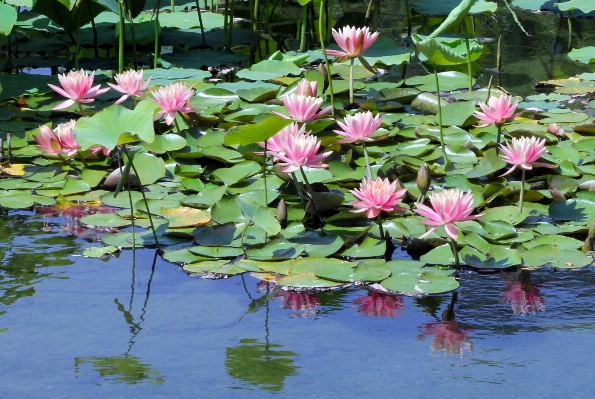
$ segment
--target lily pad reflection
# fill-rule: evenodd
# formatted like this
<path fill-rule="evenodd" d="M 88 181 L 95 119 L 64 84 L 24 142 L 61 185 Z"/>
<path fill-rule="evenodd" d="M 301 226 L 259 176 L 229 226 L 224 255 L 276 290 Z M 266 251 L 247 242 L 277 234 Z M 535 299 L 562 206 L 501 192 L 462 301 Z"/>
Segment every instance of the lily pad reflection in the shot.
<path fill-rule="evenodd" d="M 227 348 L 226 353 L 226 359 L 225 363 L 228 374 L 232 377 L 265 390 L 276 391 L 283 389 L 283 385 L 286 378 L 298 374 L 297 367 L 293 359 L 296 355 L 294 352 L 281 350 L 282 346 L 277 344 L 262 343 L 255 339 L 242 339 L 239 346 Z"/>
<path fill-rule="evenodd" d="M 88 364 L 92 365 L 94 370 L 99 373 L 102 378 L 116 383 L 137 384 L 142 382 L 146 382 L 154 384 L 162 384 L 166 381 L 152 365 L 145 363 L 138 357 L 126 355 L 120 355 L 108 357 L 89 357 L 75 358 L 75 372 L 78 373 L 83 365 Z"/>

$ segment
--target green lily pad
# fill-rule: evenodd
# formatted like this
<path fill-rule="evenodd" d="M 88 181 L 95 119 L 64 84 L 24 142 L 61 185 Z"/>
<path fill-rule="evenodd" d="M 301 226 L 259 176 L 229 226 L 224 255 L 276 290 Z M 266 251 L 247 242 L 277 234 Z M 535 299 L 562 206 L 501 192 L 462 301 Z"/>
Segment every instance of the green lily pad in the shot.
<path fill-rule="evenodd" d="M 553 267 L 560 268 L 578 268 L 593 264 L 593 258 L 578 250 L 562 249 L 555 245 L 551 244 L 543 244 L 534 247 L 522 253 L 523 266 L 532 267 L 540 267 L 549 264 Z"/>
<path fill-rule="evenodd" d="M 183 268 L 186 272 L 191 273 L 203 274 L 204 273 L 211 273 L 216 275 L 220 274 L 225 276 L 232 275 L 240 274 L 247 271 L 225 260 L 211 260 L 184 265 Z"/>
<path fill-rule="evenodd" d="M 329 288 L 336 287 L 340 285 L 340 283 L 319 278 L 315 274 L 311 273 L 298 273 L 285 276 L 277 280 L 277 284 L 280 286 L 300 288 Z"/>
<path fill-rule="evenodd" d="M 110 255 L 118 251 L 119 249 L 113 246 L 105 246 L 103 247 L 93 247 L 87 248 L 84 250 L 82 255 L 85 257 L 92 258 L 102 258 L 108 255 Z"/>
<path fill-rule="evenodd" d="M 121 217 L 115 214 L 93 214 L 81 217 L 80 222 L 84 224 L 93 226 L 110 228 L 125 227 L 130 225 L 133 223 L 129 220 Z"/>

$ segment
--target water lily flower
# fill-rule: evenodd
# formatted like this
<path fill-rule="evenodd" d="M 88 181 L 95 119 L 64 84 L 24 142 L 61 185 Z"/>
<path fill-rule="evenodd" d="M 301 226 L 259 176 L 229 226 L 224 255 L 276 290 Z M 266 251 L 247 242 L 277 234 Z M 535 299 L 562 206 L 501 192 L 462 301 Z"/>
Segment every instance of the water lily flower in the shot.
<path fill-rule="evenodd" d="M 129 70 L 120 74 L 116 74 L 114 78 L 117 84 L 107 83 L 112 89 L 124 94 L 114 104 L 119 104 L 125 101 L 129 97 L 142 97 L 144 96 L 143 92 L 147 90 L 147 86 L 152 78 L 149 78 L 143 85 L 143 76 L 144 70 L 137 71 L 133 70 Z"/>
<path fill-rule="evenodd" d="M 59 124 L 54 131 L 46 125 L 41 125 L 39 128 L 39 133 L 33 136 L 38 148 L 50 155 L 58 156 L 65 155 L 70 157 L 76 154 L 80 148 L 80 146 L 76 141 L 74 134 L 74 129 L 75 121 L 71 120 L 70 122 Z"/>
<path fill-rule="evenodd" d="M 100 85 L 93 86 L 94 72 L 90 74 L 81 69 L 80 71 L 71 71 L 67 74 L 60 74 L 58 77 L 60 84 L 62 88 L 56 86 L 52 84 L 48 84 L 48 86 L 61 95 L 68 98 L 68 100 L 62 102 L 53 108 L 53 110 L 57 110 L 66 108 L 76 103 L 88 103 L 93 102 L 95 97 L 108 91 L 109 88 L 100 89 Z"/>
<path fill-rule="evenodd" d="M 284 141 L 291 141 L 292 138 L 297 136 L 306 134 L 305 129 L 305 124 L 301 127 L 295 122 L 283 128 L 283 129 L 273 136 L 267 140 L 267 154 L 273 156 L 273 160 L 278 160 L 275 156 L 276 153 L 280 153 L 284 154 L 285 151 L 281 143 Z M 264 148 L 266 144 L 263 142 L 258 142 L 259 145 Z M 257 154 L 263 154 L 262 152 Z"/>
<path fill-rule="evenodd" d="M 154 121 L 165 115 L 166 123 L 167 125 L 171 125 L 174 121 L 177 112 L 193 112 L 194 110 L 189 102 L 190 98 L 194 95 L 194 90 L 186 86 L 185 84 L 177 82 L 170 85 L 151 92 L 154 98 L 153 100 L 161 106 L 160 112 L 155 116 Z"/>
<path fill-rule="evenodd" d="M 308 81 L 304 79 L 299 82 L 297 86 L 297 94 L 306 96 L 315 97 L 316 97 L 318 84 L 316 81 Z"/>
<path fill-rule="evenodd" d="M 370 317 L 388 317 L 393 318 L 397 317 L 397 311 L 401 311 L 403 313 L 405 306 L 402 297 L 389 294 L 382 293 L 375 291 L 369 291 L 368 295 L 356 299 L 352 302 L 359 305 L 358 312 Z"/>
<path fill-rule="evenodd" d="M 491 96 L 487 104 L 483 103 L 478 103 L 483 112 L 475 111 L 474 115 L 481 123 L 480 127 L 484 127 L 493 123 L 501 126 L 507 121 L 513 119 L 523 113 L 521 112 L 514 114 L 518 105 L 518 100 L 512 101 L 512 97 L 503 94 L 499 97 Z"/>
<path fill-rule="evenodd" d="M 403 211 L 407 209 L 396 205 L 401 201 L 407 190 L 405 189 L 397 189 L 396 181 L 391 182 L 387 179 L 378 178 L 375 180 L 364 178 L 360 185 L 359 189 L 349 190 L 358 200 L 350 202 L 350 205 L 361 209 L 351 210 L 355 213 L 366 212 L 367 218 L 375 218 L 383 211 L 391 212 L 394 211 Z"/>
<path fill-rule="evenodd" d="M 473 198 L 471 192 L 464 192 L 458 189 L 450 189 L 432 193 L 429 198 L 432 208 L 417 202 L 415 212 L 429 220 L 421 220 L 424 225 L 435 226 L 419 237 L 421 239 L 426 237 L 434 231 L 439 226 L 443 225 L 448 236 L 453 240 L 457 240 L 459 231 L 455 223 L 475 219 L 483 215 L 478 215 L 472 216 L 473 209 Z"/>
<path fill-rule="evenodd" d="M 96 155 L 100 152 L 105 156 L 109 156 L 111 154 L 111 150 L 109 148 L 99 145 L 100 146 L 95 146 L 88 149 L 89 153 L 90 154 L 86 156 L 86 158 Z"/>
<path fill-rule="evenodd" d="M 348 59 L 352 59 L 357 57 L 368 49 L 375 41 L 380 33 L 376 32 L 371 34 L 368 27 L 360 28 L 345 26 L 343 29 L 338 31 L 332 28 L 332 35 L 339 46 L 344 51 L 334 50 L 326 50 L 327 55 L 339 57 L 338 62 L 342 62 Z"/>
<path fill-rule="evenodd" d="M 333 131 L 344 138 L 338 141 L 340 143 L 347 143 L 370 142 L 374 140 L 370 136 L 378 130 L 382 122 L 382 118 L 379 113 L 375 116 L 369 111 L 362 113 L 357 113 L 354 115 L 347 115 L 345 118 L 344 123 L 337 121 L 342 130 L 335 130 Z"/>
<path fill-rule="evenodd" d="M 278 159 L 280 165 L 284 166 L 283 172 L 288 173 L 294 172 L 304 166 L 315 168 L 327 168 L 328 164 L 321 164 L 320 161 L 330 155 L 332 151 L 317 154 L 321 144 L 320 140 L 314 136 L 299 131 L 294 134 L 296 135 L 286 134 L 280 137 L 278 142 L 279 150 L 275 151 L 271 151 L 271 155 Z"/>
<path fill-rule="evenodd" d="M 286 119 L 293 119 L 299 122 L 311 122 L 320 118 L 332 110 L 330 106 L 321 110 L 320 109 L 323 102 L 323 99 L 316 97 L 308 96 L 292 93 L 281 98 L 284 105 L 290 115 L 289 117 L 281 113 L 275 112 L 273 113 Z"/>
<path fill-rule="evenodd" d="M 523 137 L 518 138 L 513 138 L 512 143 L 508 142 L 502 145 L 501 146 L 502 153 L 501 158 L 513 166 L 510 170 L 502 175 L 503 176 L 510 174 L 518 167 L 519 167 L 525 170 L 531 170 L 534 166 L 538 166 L 550 168 L 554 168 L 557 166 L 536 161 L 546 153 L 545 143 L 545 139 L 541 139 L 541 140 L 534 136 L 530 137 Z"/>

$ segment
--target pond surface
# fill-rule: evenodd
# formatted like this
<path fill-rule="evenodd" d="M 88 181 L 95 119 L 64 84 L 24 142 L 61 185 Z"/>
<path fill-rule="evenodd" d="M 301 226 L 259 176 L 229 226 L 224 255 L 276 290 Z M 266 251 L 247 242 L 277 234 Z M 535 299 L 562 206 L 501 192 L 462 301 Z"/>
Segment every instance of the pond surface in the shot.
<path fill-rule="evenodd" d="M 590 397 L 595 384 L 587 374 L 595 347 L 595 312 L 591 303 L 595 289 L 593 268 L 574 271 L 532 271 L 531 282 L 518 283 L 518 272 L 492 275 L 462 274 L 454 322 L 448 308 L 453 295 L 418 298 L 389 296 L 357 287 L 314 295 L 283 292 L 246 274 L 223 280 L 206 280 L 188 277 L 179 267 L 155 257 L 155 250 L 126 251 L 108 261 L 78 257 L 89 243 L 69 233 L 92 236 L 69 219 L 12 212 L 1 217 L 0 310 L 0 352 L 0 396 L 6 398 L 125 398 L 140 397 L 163 398 L 225 397 L 262 398 L 271 395 L 312 398 L 367 397 L 385 395 L 412 398 L 440 397 L 457 398 L 522 396 L 529 397 Z"/>

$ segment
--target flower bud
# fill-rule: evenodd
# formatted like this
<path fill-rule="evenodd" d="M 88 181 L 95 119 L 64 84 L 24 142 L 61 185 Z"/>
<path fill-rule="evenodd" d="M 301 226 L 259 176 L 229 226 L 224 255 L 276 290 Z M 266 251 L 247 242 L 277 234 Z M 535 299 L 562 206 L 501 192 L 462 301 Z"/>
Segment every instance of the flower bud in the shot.
<path fill-rule="evenodd" d="M 285 227 L 287 224 L 288 213 L 287 206 L 286 202 L 282 199 L 281 199 L 277 207 L 276 212 L 276 218 L 279 222 L 282 227 Z"/>
<path fill-rule="evenodd" d="M 563 136 L 564 134 L 564 130 L 562 127 L 555 123 L 552 123 L 548 126 L 547 131 L 548 133 L 553 134 L 557 136 Z"/>
<path fill-rule="evenodd" d="M 566 200 L 565 196 L 559 191 L 555 189 L 551 189 L 551 187 L 549 190 L 552 197 L 554 201 L 563 202 L 567 201 Z"/>
<path fill-rule="evenodd" d="M 588 237 L 595 237 L 595 221 L 590 227 L 588 231 Z"/>
<path fill-rule="evenodd" d="M 317 67 L 316 69 L 322 74 L 323 78 L 323 92 L 326 91 L 329 85 L 329 78 L 326 67 L 323 63 L 320 63 Z"/>
<path fill-rule="evenodd" d="M 427 164 L 423 164 L 418 171 L 416 183 L 418 188 L 422 195 L 425 195 L 429 190 L 431 183 L 431 174 L 429 168 Z"/>
<path fill-rule="evenodd" d="M 591 237 L 587 237 L 584 242 L 581 250 L 584 252 L 589 252 L 593 251 L 593 242 Z"/>
<path fill-rule="evenodd" d="M 399 179 L 398 178 L 394 181 L 396 185 L 396 190 L 400 190 L 405 188 Z"/>

